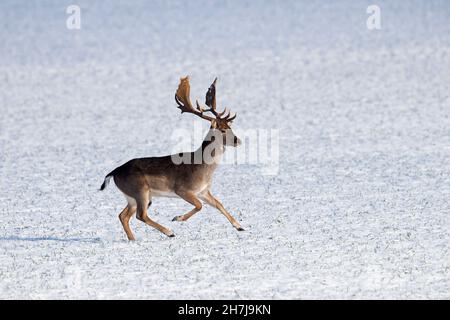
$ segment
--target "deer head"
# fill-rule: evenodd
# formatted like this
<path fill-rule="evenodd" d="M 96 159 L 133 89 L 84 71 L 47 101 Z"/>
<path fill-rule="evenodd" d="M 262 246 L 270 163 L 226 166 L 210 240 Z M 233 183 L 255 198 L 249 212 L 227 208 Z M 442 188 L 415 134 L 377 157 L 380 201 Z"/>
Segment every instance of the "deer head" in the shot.
<path fill-rule="evenodd" d="M 175 100 L 182 114 L 183 112 L 190 113 L 195 115 L 210 122 L 210 130 L 217 130 L 222 135 L 223 145 L 237 147 L 242 142 L 233 132 L 231 128 L 232 121 L 236 118 L 236 114 L 232 117 L 230 112 L 225 108 L 221 113 L 217 112 L 216 107 L 216 89 L 217 77 L 213 82 L 206 93 L 205 104 L 208 108 L 200 106 L 198 100 L 196 100 L 196 108 L 194 108 L 190 100 L 190 88 L 189 77 L 187 76 L 180 79 L 180 83 L 175 95 Z M 211 116 L 204 114 L 209 113 L 213 115 Z"/>

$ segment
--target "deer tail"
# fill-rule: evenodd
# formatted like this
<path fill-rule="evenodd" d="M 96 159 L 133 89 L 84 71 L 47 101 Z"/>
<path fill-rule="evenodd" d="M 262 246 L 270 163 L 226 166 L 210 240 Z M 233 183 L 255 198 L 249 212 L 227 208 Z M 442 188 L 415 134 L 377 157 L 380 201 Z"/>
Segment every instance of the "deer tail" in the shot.
<path fill-rule="evenodd" d="M 110 179 L 114 176 L 115 172 L 115 170 L 113 170 L 113 171 L 106 175 L 106 176 L 103 183 L 102 184 L 100 188 L 100 191 L 103 191 L 108 185 L 110 181 Z"/>

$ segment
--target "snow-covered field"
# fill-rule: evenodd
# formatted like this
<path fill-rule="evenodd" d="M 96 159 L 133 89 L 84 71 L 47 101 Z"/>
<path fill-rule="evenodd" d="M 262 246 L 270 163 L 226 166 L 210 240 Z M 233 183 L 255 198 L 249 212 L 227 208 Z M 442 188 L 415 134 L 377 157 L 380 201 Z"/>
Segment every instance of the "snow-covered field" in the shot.
<path fill-rule="evenodd" d="M 450 3 L 446 1 L 142 1 L 0 1 L 0 298 L 132 298 L 180 298 L 283 299 L 326 298 L 450 298 Z M 213 191 L 248 231 L 237 233 L 219 212 L 207 206 L 187 223 L 171 222 L 172 217 L 186 212 L 192 207 L 179 199 L 155 199 L 149 216 L 173 230 L 177 237 L 169 238 L 136 220 L 130 222 L 138 241 L 129 243 L 117 217 L 126 202 L 113 183 L 105 192 L 97 191 L 106 173 L 131 158 L 173 153 L 175 128 L 193 129 L 193 116 L 180 114 L 172 98 L 181 75 L 191 75 L 193 97 L 202 97 L 214 76 L 219 76 L 218 103 L 239 113 L 234 127 L 244 129 L 279 129 L 279 174 L 263 176 L 258 165 L 224 165 L 217 170 Z M 77 3 L 81 8 L 81 30 L 66 29 L 66 6 Z M 381 6 L 381 30 L 368 31 L 366 7 L 372 3 Z"/>

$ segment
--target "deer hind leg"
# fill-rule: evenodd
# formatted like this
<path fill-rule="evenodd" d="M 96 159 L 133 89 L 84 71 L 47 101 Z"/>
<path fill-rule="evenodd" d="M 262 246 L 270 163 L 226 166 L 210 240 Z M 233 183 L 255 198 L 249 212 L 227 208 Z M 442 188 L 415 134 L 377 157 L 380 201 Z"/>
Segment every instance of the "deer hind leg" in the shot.
<path fill-rule="evenodd" d="M 172 219 L 172 221 L 185 221 L 187 220 L 202 209 L 202 203 L 194 193 L 186 192 L 178 192 L 177 194 L 183 199 L 191 204 L 195 206 L 192 210 L 183 215 L 177 216 Z"/>
<path fill-rule="evenodd" d="M 137 201 L 137 213 L 136 215 L 137 219 L 158 230 L 169 237 L 174 237 L 174 233 L 169 229 L 163 226 L 152 220 L 148 217 L 148 207 L 150 207 L 151 203 L 149 195 L 148 194 L 140 197 Z"/>
<path fill-rule="evenodd" d="M 223 206 L 220 201 L 213 196 L 210 191 L 207 191 L 207 192 L 203 194 L 201 198 L 205 201 L 210 205 L 218 209 L 229 221 L 238 231 L 244 231 L 244 230 L 238 222 Z"/>
<path fill-rule="evenodd" d="M 131 206 L 133 205 L 128 204 L 122 211 L 119 215 L 119 220 L 120 220 L 126 234 L 128 238 L 128 240 L 132 241 L 136 240 L 129 226 L 129 221 L 130 219 L 136 211 L 136 206 Z"/>

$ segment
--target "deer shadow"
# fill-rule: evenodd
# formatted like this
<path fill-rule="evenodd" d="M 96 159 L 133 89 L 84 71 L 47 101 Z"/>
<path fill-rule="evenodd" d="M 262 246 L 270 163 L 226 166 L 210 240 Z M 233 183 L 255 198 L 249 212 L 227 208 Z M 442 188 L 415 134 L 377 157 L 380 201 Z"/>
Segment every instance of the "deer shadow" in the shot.
<path fill-rule="evenodd" d="M 74 242 L 89 243 L 98 243 L 102 240 L 99 238 L 92 238 L 70 237 L 66 238 L 50 236 L 32 237 L 9 236 L 8 236 L 4 237 L 0 237 L 0 241 L 28 241 L 32 242 L 47 241 L 66 242 L 70 243 Z"/>

